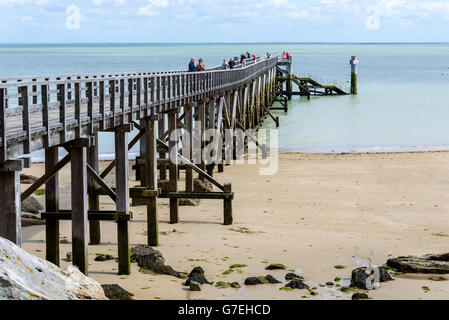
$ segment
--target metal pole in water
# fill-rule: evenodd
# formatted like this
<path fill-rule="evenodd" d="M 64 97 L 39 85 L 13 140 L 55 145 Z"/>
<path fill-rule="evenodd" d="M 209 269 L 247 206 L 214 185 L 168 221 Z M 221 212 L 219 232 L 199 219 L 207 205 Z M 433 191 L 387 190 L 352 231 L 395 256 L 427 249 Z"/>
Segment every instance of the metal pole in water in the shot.
<path fill-rule="evenodd" d="M 356 56 L 352 56 L 350 61 L 351 67 L 351 94 L 357 94 L 357 79 L 358 65 L 359 61 Z"/>

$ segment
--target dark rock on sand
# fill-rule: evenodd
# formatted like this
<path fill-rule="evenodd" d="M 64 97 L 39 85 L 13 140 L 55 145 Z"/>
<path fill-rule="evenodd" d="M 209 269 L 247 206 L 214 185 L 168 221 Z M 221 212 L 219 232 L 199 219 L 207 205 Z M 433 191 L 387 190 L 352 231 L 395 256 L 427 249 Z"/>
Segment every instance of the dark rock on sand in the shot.
<path fill-rule="evenodd" d="M 276 279 L 272 276 L 270 275 L 268 275 L 264 278 L 269 282 L 267 283 L 274 284 L 282 283 L 282 282 Z"/>
<path fill-rule="evenodd" d="M 197 192 L 209 192 L 213 191 L 213 185 L 208 181 L 199 179 L 195 179 L 194 182 L 194 191 Z"/>
<path fill-rule="evenodd" d="M 200 200 L 198 199 L 179 199 L 179 206 L 188 206 L 192 207 L 195 206 L 199 206 L 200 202 Z"/>
<path fill-rule="evenodd" d="M 394 280 L 385 268 L 381 268 L 377 267 L 373 268 L 362 267 L 356 269 L 352 271 L 351 286 L 357 288 L 367 290 L 371 290 L 375 288 L 376 281 L 381 282 L 385 282 Z M 374 273 L 378 270 L 379 274 L 379 279 L 375 279 Z"/>
<path fill-rule="evenodd" d="M 191 277 L 195 275 L 195 274 L 199 274 L 204 275 L 205 273 L 204 269 L 202 267 L 198 266 L 193 269 L 192 270 L 189 274 L 188 277 Z"/>
<path fill-rule="evenodd" d="M 354 300 L 365 300 L 369 299 L 369 296 L 367 294 L 363 293 L 356 293 L 354 294 L 353 294 L 351 299 Z"/>
<path fill-rule="evenodd" d="M 41 211 L 45 209 L 44 208 L 37 199 L 33 197 L 30 197 L 28 198 L 22 202 L 22 211 L 24 212 L 37 214 Z"/>
<path fill-rule="evenodd" d="M 211 284 L 205 277 L 205 273 L 203 269 L 200 267 L 195 267 L 190 273 L 184 285 L 186 286 L 190 286 L 192 282 L 198 283 L 201 284 Z"/>
<path fill-rule="evenodd" d="M 198 282 L 194 281 L 190 281 L 189 288 L 190 286 L 190 291 L 201 291 L 201 286 Z"/>
<path fill-rule="evenodd" d="M 431 254 L 418 257 L 411 256 L 405 257 L 401 257 L 393 259 L 389 259 L 387 262 L 387 266 L 395 269 L 400 272 L 405 273 L 437 274 L 449 274 L 449 253 L 442 254 Z"/>
<path fill-rule="evenodd" d="M 303 281 L 296 279 L 294 280 L 293 280 L 284 287 L 287 287 L 293 289 L 307 289 L 310 287 L 303 282 Z"/>
<path fill-rule="evenodd" d="M 105 261 L 114 260 L 114 257 L 111 255 L 98 255 L 95 259 L 95 261 L 101 262 Z"/>
<path fill-rule="evenodd" d="M 241 287 L 239 283 L 237 282 L 226 282 L 220 281 L 215 284 L 215 287 L 222 289 L 231 288 L 239 288 Z"/>
<path fill-rule="evenodd" d="M 105 284 L 107 285 L 102 285 L 102 287 L 104 291 L 106 297 L 111 300 L 134 300 L 131 298 L 135 295 L 131 293 L 120 287 L 119 285 L 115 284 Z"/>
<path fill-rule="evenodd" d="M 22 174 L 20 176 L 20 180 L 22 184 L 33 184 L 38 181 L 38 178 L 34 176 L 30 175 Z"/>
<path fill-rule="evenodd" d="M 245 280 L 244 284 L 247 285 L 260 285 L 265 283 L 259 278 L 257 277 L 249 277 L 246 279 Z"/>
<path fill-rule="evenodd" d="M 144 271 L 146 270 L 157 274 L 161 274 L 170 275 L 179 278 L 185 278 L 184 274 L 180 272 L 175 271 L 172 267 L 165 265 L 165 260 L 160 252 L 146 245 L 138 245 L 138 246 L 131 248 L 131 262 L 136 262 Z"/>
<path fill-rule="evenodd" d="M 294 273 L 288 273 L 285 277 L 286 280 L 292 280 L 297 279 L 301 280 L 302 278 L 302 277 Z"/>
<path fill-rule="evenodd" d="M 282 264 L 272 264 L 270 265 L 264 269 L 268 270 L 284 270 L 287 268 Z"/>
<path fill-rule="evenodd" d="M 37 215 L 22 213 L 22 227 L 26 227 L 40 225 L 44 225 L 46 224 L 45 220 L 41 220 L 40 217 L 40 215 Z"/>

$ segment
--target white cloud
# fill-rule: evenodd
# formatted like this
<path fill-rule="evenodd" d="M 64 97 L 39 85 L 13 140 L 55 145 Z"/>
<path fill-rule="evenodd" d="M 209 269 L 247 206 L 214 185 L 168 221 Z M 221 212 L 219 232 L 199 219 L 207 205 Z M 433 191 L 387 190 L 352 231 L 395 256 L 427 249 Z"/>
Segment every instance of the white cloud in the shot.
<path fill-rule="evenodd" d="M 169 6 L 169 4 L 168 0 L 150 0 L 150 3 L 154 6 L 160 8 L 165 8 Z"/>
<path fill-rule="evenodd" d="M 150 5 L 148 5 L 144 7 L 140 7 L 138 10 L 138 15 L 141 16 L 154 16 L 158 14 L 158 11 L 153 9 L 154 8 Z"/>

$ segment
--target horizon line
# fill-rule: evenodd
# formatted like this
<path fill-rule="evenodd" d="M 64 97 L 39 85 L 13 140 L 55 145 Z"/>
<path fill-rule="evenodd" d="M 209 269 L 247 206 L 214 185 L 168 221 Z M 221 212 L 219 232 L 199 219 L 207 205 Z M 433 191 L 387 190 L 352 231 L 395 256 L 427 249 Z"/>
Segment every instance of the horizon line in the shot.
<path fill-rule="evenodd" d="M 374 44 L 449 44 L 449 42 L 327 42 L 323 41 L 311 42 L 282 42 L 276 41 L 278 42 L 27 42 L 18 42 L 16 43 L 0 42 L 0 45 L 189 45 L 209 45 L 207 44 L 218 45 L 223 44 L 223 45 L 256 44 L 325 44 L 336 44 L 334 45 L 343 44 L 365 45 Z"/>

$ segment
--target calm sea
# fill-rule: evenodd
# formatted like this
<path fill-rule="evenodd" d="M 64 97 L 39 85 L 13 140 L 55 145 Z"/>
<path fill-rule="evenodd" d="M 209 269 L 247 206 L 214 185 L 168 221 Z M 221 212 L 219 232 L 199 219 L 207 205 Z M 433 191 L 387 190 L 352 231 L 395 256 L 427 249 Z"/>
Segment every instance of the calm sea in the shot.
<path fill-rule="evenodd" d="M 290 104 L 288 113 L 275 112 L 280 118 L 279 141 L 280 149 L 284 151 L 325 152 L 367 152 L 425 150 L 449 150 L 449 44 L 224 44 L 128 44 L 116 45 L 103 44 L 99 45 L 0 45 L 0 77 L 8 77 L 30 75 L 96 73 L 185 69 L 191 56 L 202 57 L 208 66 L 220 65 L 223 58 L 230 58 L 246 50 L 263 56 L 267 52 L 275 54 L 287 49 L 294 58 L 294 73 L 310 72 L 322 78 L 337 80 L 346 83 L 350 77 L 349 59 L 351 55 L 359 55 L 359 94 L 355 96 L 331 97 L 313 97 L 309 102 L 304 98 L 294 97 Z M 104 158 L 113 153 L 113 141 L 110 135 L 102 135 L 101 152 Z M 264 126 L 273 129 L 274 125 L 268 117 Z M 41 153 L 34 156 L 39 159 Z"/>

